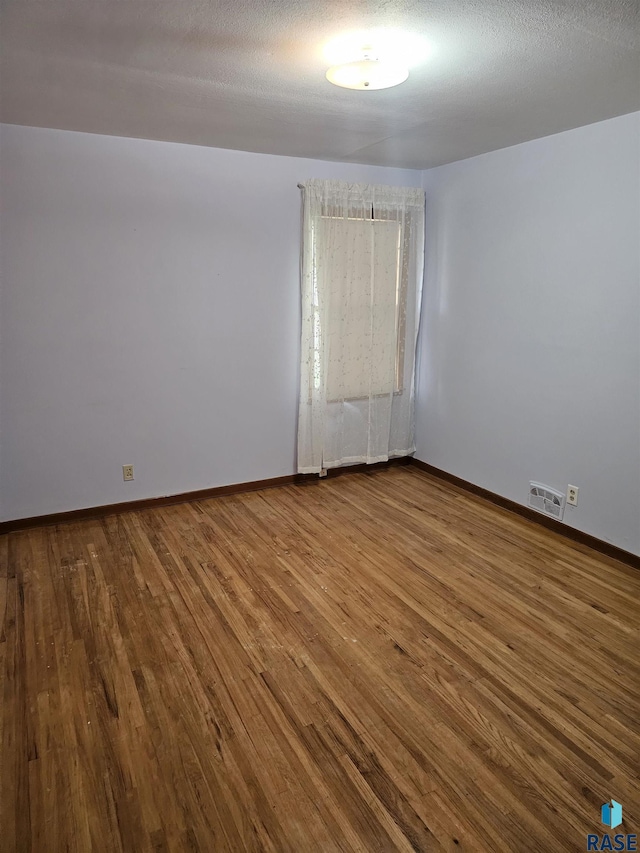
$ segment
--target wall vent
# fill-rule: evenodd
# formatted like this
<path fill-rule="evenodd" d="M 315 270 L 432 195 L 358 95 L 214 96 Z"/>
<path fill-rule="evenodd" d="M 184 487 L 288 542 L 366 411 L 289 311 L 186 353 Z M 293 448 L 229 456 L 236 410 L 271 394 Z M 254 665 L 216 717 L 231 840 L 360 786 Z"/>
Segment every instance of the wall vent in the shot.
<path fill-rule="evenodd" d="M 529 489 L 528 505 L 532 508 L 544 514 L 552 517 L 558 520 L 562 520 L 565 506 L 565 501 L 566 495 L 543 484 L 531 481 Z"/>

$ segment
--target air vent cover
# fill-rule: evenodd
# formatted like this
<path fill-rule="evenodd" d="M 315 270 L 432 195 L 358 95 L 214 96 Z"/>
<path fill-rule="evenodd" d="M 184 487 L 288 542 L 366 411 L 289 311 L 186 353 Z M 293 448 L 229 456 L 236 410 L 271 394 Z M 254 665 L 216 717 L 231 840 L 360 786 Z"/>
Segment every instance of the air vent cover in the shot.
<path fill-rule="evenodd" d="M 553 489 L 546 485 L 532 481 L 530 483 L 528 505 L 534 509 L 558 520 L 562 520 L 565 506 L 565 494 Z"/>

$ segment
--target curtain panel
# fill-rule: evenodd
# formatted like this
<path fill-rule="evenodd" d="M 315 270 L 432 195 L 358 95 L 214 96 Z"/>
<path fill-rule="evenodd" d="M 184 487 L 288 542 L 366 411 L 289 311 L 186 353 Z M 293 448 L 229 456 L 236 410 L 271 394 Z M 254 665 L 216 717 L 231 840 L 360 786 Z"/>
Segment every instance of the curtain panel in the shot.
<path fill-rule="evenodd" d="M 303 195 L 301 376 L 298 433 L 298 471 L 304 474 L 357 463 L 373 463 L 414 453 L 415 356 L 422 289 L 424 243 L 424 191 L 420 189 L 345 183 L 337 181 L 309 180 L 301 186 Z"/>

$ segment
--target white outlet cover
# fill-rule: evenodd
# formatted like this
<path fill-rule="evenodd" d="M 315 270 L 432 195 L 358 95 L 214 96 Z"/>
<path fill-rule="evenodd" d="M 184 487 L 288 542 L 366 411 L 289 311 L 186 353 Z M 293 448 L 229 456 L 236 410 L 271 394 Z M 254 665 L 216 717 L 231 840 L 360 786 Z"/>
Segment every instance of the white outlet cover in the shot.
<path fill-rule="evenodd" d="M 566 502 L 568 505 L 577 506 L 578 504 L 578 496 L 579 488 L 572 485 L 567 485 L 567 491 Z"/>

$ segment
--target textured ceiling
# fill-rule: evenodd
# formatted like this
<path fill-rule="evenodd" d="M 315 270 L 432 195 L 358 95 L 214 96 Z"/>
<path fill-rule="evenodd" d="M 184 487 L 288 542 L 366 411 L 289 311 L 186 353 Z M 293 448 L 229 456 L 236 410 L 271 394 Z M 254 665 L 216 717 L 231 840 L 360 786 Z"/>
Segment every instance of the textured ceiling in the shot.
<path fill-rule="evenodd" d="M 348 4 L 341 0 L 112 0 L 2 0 L 0 119 L 5 122 L 334 160 L 426 168 L 640 109 L 639 0 L 354 0 Z M 383 91 L 359 92 L 336 88 L 325 80 L 324 44 L 345 31 L 370 27 L 395 27 L 424 36 L 433 46 L 432 55 L 399 87 Z"/>

